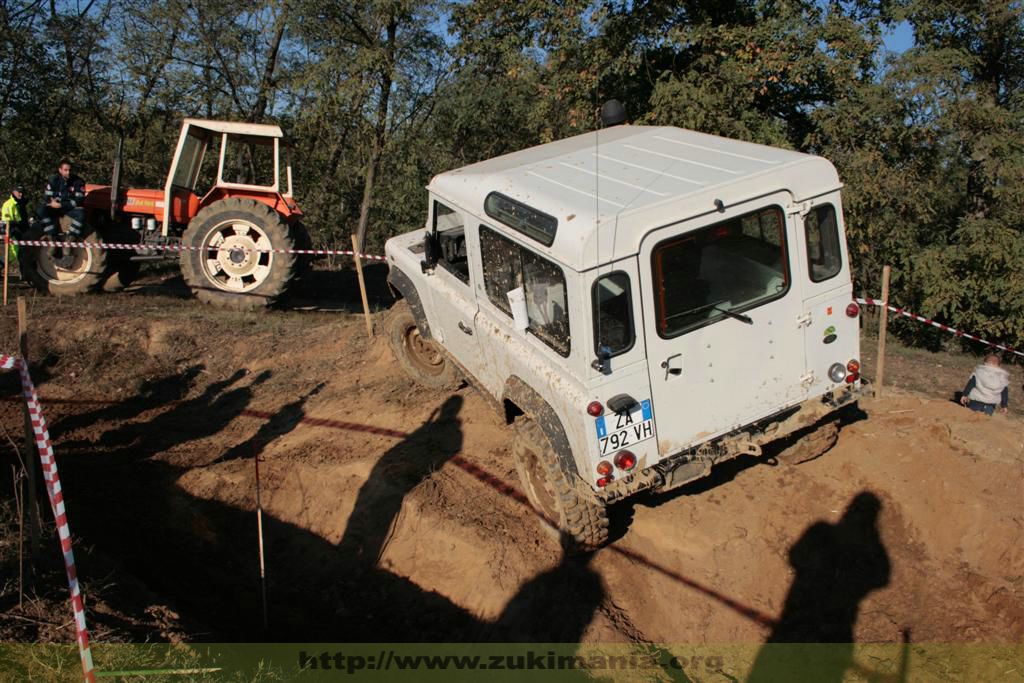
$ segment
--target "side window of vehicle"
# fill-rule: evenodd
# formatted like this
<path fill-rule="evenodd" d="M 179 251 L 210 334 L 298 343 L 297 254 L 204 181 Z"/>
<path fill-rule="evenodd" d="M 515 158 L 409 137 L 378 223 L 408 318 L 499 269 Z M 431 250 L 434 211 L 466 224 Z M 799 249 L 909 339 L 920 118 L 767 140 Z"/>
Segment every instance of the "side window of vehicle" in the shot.
<path fill-rule="evenodd" d="M 814 208 L 804 219 L 809 275 L 813 282 L 821 282 L 831 278 L 838 274 L 842 268 L 841 250 L 836 212 L 832 204 L 824 204 Z"/>
<path fill-rule="evenodd" d="M 773 206 L 664 240 L 652 251 L 652 265 L 658 333 L 665 338 L 670 338 L 720 320 L 730 312 L 741 312 L 785 296 L 790 284 L 784 215 L 781 209 Z"/>
<path fill-rule="evenodd" d="M 439 249 L 439 255 L 438 264 L 454 275 L 464 283 L 469 284 L 470 278 L 469 274 L 470 270 L 465 233 L 465 227 L 460 213 L 440 202 L 434 201 L 433 226 Z"/>
<path fill-rule="evenodd" d="M 528 249 L 503 237 L 488 227 L 480 225 L 481 248 L 485 290 L 491 303 L 508 315 L 513 315 L 506 293 L 521 286 L 525 294 L 530 332 L 562 356 L 568 357 L 571 345 L 566 279 L 560 267 Z"/>
<path fill-rule="evenodd" d="M 635 340 L 630 279 L 627 273 L 619 271 L 602 276 L 594 283 L 592 292 L 594 325 L 595 353 L 599 356 L 606 352 L 610 358 L 630 350 Z"/>

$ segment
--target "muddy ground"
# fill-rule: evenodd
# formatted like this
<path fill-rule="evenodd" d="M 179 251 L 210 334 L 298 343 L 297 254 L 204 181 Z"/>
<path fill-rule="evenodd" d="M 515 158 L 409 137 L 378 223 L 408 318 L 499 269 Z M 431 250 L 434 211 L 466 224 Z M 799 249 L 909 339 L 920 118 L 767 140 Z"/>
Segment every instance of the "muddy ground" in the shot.
<path fill-rule="evenodd" d="M 248 641 L 484 641 L 758 643 L 771 639 L 883 641 L 1020 643 L 1024 632 L 1024 430 L 1019 415 L 984 417 L 951 402 L 976 358 L 893 353 L 887 369 L 897 384 L 912 385 L 924 366 L 932 374 L 927 394 L 900 389 L 864 402 L 827 456 L 792 468 L 754 457 L 726 463 L 710 478 L 670 494 L 642 496 L 613 508 L 614 543 L 589 557 L 567 559 L 521 496 L 510 455 L 510 432 L 473 388 L 442 395 L 418 388 L 400 374 L 382 338 L 368 345 L 350 273 L 319 273 L 291 303 L 268 313 L 224 313 L 188 300 L 174 278 L 154 278 L 126 293 L 65 300 L 29 296 L 33 369 L 51 427 L 95 637 L 125 640 Z M 61 580 L 37 589 L 20 610 L 11 588 L 11 528 L 8 523 L 0 620 L 2 640 L 71 640 L 67 620 L 30 610 L 61 595 Z M 262 630 L 255 514 L 257 457 L 263 502 L 269 629 Z M 0 425 L 15 439 L 22 426 L 15 377 L 3 375 Z M 389 303 L 379 269 L 370 271 L 379 324 Z M 13 305 L 5 310 L 0 331 L 3 352 L 15 349 Z M 1020 368 L 1015 368 L 1011 397 L 1020 403 Z M 10 501 L 10 474 L 5 472 L 0 499 Z"/>

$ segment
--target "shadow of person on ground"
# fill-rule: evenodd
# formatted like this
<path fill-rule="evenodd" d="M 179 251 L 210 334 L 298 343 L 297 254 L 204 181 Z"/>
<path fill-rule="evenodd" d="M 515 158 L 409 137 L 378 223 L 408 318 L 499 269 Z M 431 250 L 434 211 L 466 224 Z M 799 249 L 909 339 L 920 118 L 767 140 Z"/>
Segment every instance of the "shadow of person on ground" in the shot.
<path fill-rule="evenodd" d="M 73 458 L 62 464 L 77 535 L 145 583 L 188 623 L 207 627 L 189 632 L 192 640 L 221 642 L 269 639 L 285 642 L 477 642 L 487 632 L 524 642 L 578 642 L 604 596 L 599 576 L 589 566 L 591 556 L 565 559 L 556 567 L 525 583 L 494 625 L 445 596 L 379 565 L 408 496 L 462 449 L 461 396 L 451 396 L 413 433 L 378 457 L 360 490 L 339 543 L 264 510 L 263 520 L 270 630 L 263 631 L 257 565 L 257 536 L 250 481 L 239 481 L 230 503 L 194 496 L 179 484 L 182 475 L 193 470 L 193 465 L 156 457 L 171 438 L 144 438 L 120 429 L 91 445 L 98 457 L 111 452 L 122 457 L 124 468 L 97 467 L 91 458 Z M 189 431 L 193 419 L 219 405 L 217 420 L 236 416 L 248 404 L 250 386 L 231 388 L 241 377 L 235 376 L 222 381 L 161 422 L 160 430 Z M 119 612 L 130 614 L 147 608 L 137 595 L 106 592 L 102 599 Z M 419 548 L 426 561 L 443 563 L 446 545 Z M 295 426 L 298 405 L 287 420 L 263 431 L 265 437 Z M 85 556 L 80 569 L 84 575 L 94 575 L 95 567 Z M 249 439 L 235 447 L 244 457 Z"/>
<path fill-rule="evenodd" d="M 121 462 L 146 458 L 219 433 L 248 407 L 253 398 L 255 389 L 271 378 L 271 371 L 263 371 L 248 384 L 229 389 L 249 373 L 242 368 L 224 380 L 209 384 L 198 397 L 177 402 L 168 410 L 146 421 L 128 423 L 103 433 L 96 443 L 79 440 L 61 443 L 61 450 L 65 453 L 98 445 L 104 448 L 118 449 L 105 454 L 114 461 Z M 134 402 L 134 398 L 122 402 L 130 407 Z"/>
<path fill-rule="evenodd" d="M 604 597 L 604 587 L 600 575 L 589 566 L 596 552 L 575 555 L 565 551 L 559 564 L 551 570 L 542 573 L 525 583 L 508 603 L 495 623 L 484 629 L 483 640 L 493 642 L 579 643 Z M 562 547 L 568 547 L 571 540 L 563 534 Z"/>
<path fill-rule="evenodd" d="M 875 494 L 865 491 L 855 496 L 836 525 L 821 521 L 812 525 L 790 549 L 789 556 L 795 575 L 778 622 L 757 657 L 748 680 L 756 683 L 800 679 L 820 681 L 842 681 L 846 671 L 852 664 L 854 633 L 860 603 L 872 592 L 889 584 L 891 570 L 890 561 L 877 527 L 882 502 Z"/>
<path fill-rule="evenodd" d="M 129 399 L 106 405 L 87 412 L 69 415 L 58 420 L 50 428 L 51 436 L 55 439 L 81 428 L 90 426 L 97 422 L 131 420 L 150 410 L 165 407 L 169 404 L 184 400 L 192 386 L 195 379 L 205 368 L 202 364 L 192 366 L 181 372 L 159 378 L 144 381 L 136 395 Z"/>
<path fill-rule="evenodd" d="M 338 545 L 338 552 L 359 559 L 366 569 L 374 568 L 385 551 L 390 533 L 408 493 L 453 457 L 461 451 L 463 440 L 461 421 L 458 417 L 463 401 L 461 396 L 453 394 L 423 424 L 379 458 L 359 492 L 343 536 Z"/>
<path fill-rule="evenodd" d="M 301 422 L 306 415 L 304 406 L 308 400 L 319 393 L 327 383 L 322 382 L 296 400 L 278 409 L 270 419 L 266 420 L 252 437 L 232 447 L 222 455 L 208 464 L 207 466 L 240 458 L 257 457 L 266 447 L 268 443 L 294 430 Z"/>

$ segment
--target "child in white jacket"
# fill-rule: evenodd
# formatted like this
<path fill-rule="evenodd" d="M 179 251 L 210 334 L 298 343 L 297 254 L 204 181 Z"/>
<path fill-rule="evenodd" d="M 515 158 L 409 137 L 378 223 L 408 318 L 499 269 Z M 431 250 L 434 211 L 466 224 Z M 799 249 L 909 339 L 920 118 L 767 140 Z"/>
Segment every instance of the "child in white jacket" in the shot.
<path fill-rule="evenodd" d="M 1004 414 L 1008 409 L 1008 388 L 1010 380 L 1009 372 L 1000 366 L 1001 362 L 998 355 L 992 354 L 987 356 L 984 363 L 977 366 L 968 381 L 963 391 L 960 402 L 972 410 L 992 415 L 997 405 Z"/>

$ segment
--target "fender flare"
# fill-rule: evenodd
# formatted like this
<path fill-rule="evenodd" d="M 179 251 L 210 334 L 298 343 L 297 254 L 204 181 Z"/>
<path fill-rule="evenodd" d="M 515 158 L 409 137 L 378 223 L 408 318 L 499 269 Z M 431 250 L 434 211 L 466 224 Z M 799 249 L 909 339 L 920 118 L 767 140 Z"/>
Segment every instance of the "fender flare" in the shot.
<path fill-rule="evenodd" d="M 536 421 L 554 449 L 560 467 L 570 480 L 580 477 L 568 438 L 561 421 L 555 411 L 548 402 L 518 376 L 512 375 L 506 381 L 502 396 L 503 401 L 509 401 L 513 403 L 528 416 Z"/>
<path fill-rule="evenodd" d="M 411 279 L 399 268 L 392 265 L 389 270 L 387 280 L 389 287 L 407 301 L 419 329 L 421 336 L 425 339 L 433 339 L 421 300 L 417 290 Z"/>

